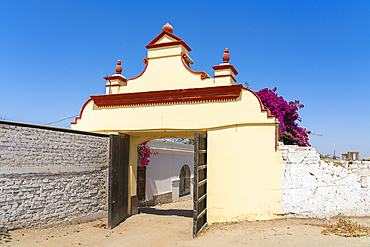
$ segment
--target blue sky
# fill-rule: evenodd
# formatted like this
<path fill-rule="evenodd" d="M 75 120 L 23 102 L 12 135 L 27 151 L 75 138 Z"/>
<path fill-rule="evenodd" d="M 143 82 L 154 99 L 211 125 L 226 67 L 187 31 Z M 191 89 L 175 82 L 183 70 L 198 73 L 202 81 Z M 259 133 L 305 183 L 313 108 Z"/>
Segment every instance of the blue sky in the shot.
<path fill-rule="evenodd" d="M 0 117 L 7 120 L 39 124 L 45 124 L 79 114 L 81 107 L 90 95 L 105 94 L 105 83 L 103 76 L 114 74 L 117 59 L 122 60 L 123 74 L 127 79 L 138 75 L 144 68 L 142 60 L 146 55 L 146 45 L 161 32 L 162 26 L 168 22 L 174 27 L 174 34 L 184 40 L 192 49 L 190 55 L 194 62 L 192 69 L 205 71 L 213 76 L 212 66 L 220 63 L 225 46 L 230 49 L 231 62 L 239 72 L 236 78 L 239 83 L 248 82 L 253 90 L 278 87 L 277 93 L 289 101 L 297 99 L 306 106 L 299 111 L 302 126 L 322 136 L 310 136 L 311 143 L 320 153 L 333 154 L 335 149 L 337 155 L 349 151 L 360 151 L 361 158 L 370 156 L 370 1 L 184 1 L 180 4 L 174 1 L 31 1 L 3 0 L 0 5 Z M 72 119 L 68 119 L 51 125 L 66 128 Z"/>

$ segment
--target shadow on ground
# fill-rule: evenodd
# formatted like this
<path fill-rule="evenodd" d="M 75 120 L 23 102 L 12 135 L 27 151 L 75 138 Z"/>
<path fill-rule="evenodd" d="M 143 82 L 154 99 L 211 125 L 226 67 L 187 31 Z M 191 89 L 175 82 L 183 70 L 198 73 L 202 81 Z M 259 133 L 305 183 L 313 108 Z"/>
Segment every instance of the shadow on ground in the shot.
<path fill-rule="evenodd" d="M 173 209 L 165 209 L 147 208 L 139 208 L 139 213 L 153 214 L 156 215 L 169 215 L 187 217 L 192 218 L 193 216 L 193 210 L 189 210 Z"/>
<path fill-rule="evenodd" d="M 3 244 L 11 242 L 12 239 L 10 235 L 7 231 L 2 231 L 4 230 L 0 229 L 0 245 Z"/>

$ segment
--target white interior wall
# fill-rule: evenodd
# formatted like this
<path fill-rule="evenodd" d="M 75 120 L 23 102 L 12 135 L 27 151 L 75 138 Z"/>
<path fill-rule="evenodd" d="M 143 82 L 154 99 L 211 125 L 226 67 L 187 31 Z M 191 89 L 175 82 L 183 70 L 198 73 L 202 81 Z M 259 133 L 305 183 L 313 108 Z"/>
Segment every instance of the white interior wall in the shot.
<path fill-rule="evenodd" d="M 188 165 L 191 171 L 191 176 L 193 179 L 194 169 L 194 146 L 192 145 L 153 140 L 148 142 L 147 146 L 153 151 L 159 153 L 156 155 L 151 155 L 149 165 L 147 166 L 146 177 L 146 200 L 152 200 L 154 195 L 172 192 L 173 202 L 179 199 L 179 178 L 181 169 L 184 164 Z M 191 181 L 191 195 L 193 191 L 192 180 Z"/>

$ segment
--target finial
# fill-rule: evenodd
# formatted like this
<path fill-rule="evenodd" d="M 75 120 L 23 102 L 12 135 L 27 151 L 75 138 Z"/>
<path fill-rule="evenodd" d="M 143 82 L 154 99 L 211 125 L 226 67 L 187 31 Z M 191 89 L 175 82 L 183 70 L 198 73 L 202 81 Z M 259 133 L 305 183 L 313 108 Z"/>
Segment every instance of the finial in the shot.
<path fill-rule="evenodd" d="M 162 31 L 166 31 L 172 34 L 173 32 L 173 28 L 168 22 L 167 24 L 163 26 Z"/>
<path fill-rule="evenodd" d="M 223 61 L 224 63 L 228 63 L 230 59 L 229 49 L 227 48 L 225 48 L 225 53 L 223 55 Z"/>
<path fill-rule="evenodd" d="M 117 74 L 121 74 L 122 70 L 121 61 L 119 60 L 117 60 L 116 72 Z"/>

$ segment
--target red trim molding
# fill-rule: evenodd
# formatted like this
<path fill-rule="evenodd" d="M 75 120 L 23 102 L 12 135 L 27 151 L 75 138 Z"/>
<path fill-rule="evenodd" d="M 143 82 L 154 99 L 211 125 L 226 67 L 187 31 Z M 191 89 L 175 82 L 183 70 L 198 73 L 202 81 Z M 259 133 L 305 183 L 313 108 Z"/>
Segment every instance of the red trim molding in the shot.
<path fill-rule="evenodd" d="M 200 76 L 202 80 L 206 79 L 208 76 L 206 72 L 204 71 L 195 71 L 190 68 L 185 61 L 186 58 L 187 60 L 187 54 L 183 52 L 181 52 L 181 58 L 182 62 L 186 69 L 187 69 L 191 72 L 197 74 L 201 74 L 201 76 Z"/>
<path fill-rule="evenodd" d="M 191 51 L 191 48 L 180 38 L 167 31 L 162 31 L 159 35 L 150 42 L 146 47 L 148 49 L 162 47 L 178 45 L 182 45 L 183 46 L 189 51 Z M 156 44 L 157 40 L 158 42 L 164 35 L 167 35 L 176 40 L 171 42 L 163 43 Z"/>
<path fill-rule="evenodd" d="M 87 100 L 84 104 L 82 108 L 78 117 L 76 117 L 74 122 L 71 122 L 71 124 L 77 124 L 77 120 L 81 119 L 82 115 L 83 112 L 86 106 L 92 99 L 91 98 Z"/>
<path fill-rule="evenodd" d="M 278 136 L 278 125 L 279 124 L 275 123 L 275 152 L 277 150 L 277 146 Z"/>
<path fill-rule="evenodd" d="M 231 69 L 236 76 L 238 73 L 236 69 L 235 69 L 233 65 L 229 64 L 224 64 L 226 65 L 222 65 L 212 66 L 213 69 L 216 70 Z"/>
<path fill-rule="evenodd" d="M 133 80 L 138 78 L 143 75 L 147 68 L 148 67 L 149 59 L 150 58 L 146 57 L 142 60 L 144 61 L 142 62 L 146 64 L 144 70 L 137 76 L 133 78 L 127 79 L 127 81 Z"/>
<path fill-rule="evenodd" d="M 261 110 L 262 112 L 266 112 L 267 113 L 267 117 L 270 118 L 276 117 L 274 116 L 276 115 L 271 115 L 271 112 L 267 109 L 265 109 L 259 96 L 252 90 L 248 88 L 243 87 L 243 89 L 247 90 L 254 94 L 259 101 Z"/>
<path fill-rule="evenodd" d="M 153 44 L 154 44 L 161 39 L 164 35 L 168 35 L 169 36 L 177 41 L 183 40 L 182 39 L 167 31 L 162 31 L 159 35 L 152 40 L 148 45 Z"/>
<path fill-rule="evenodd" d="M 103 95 L 91 96 L 91 98 L 98 107 L 119 106 L 150 104 L 182 103 L 197 102 L 227 100 L 236 100 L 240 95 L 242 85 L 239 84 L 237 85 L 210 87 L 198 88 L 182 89 L 170 90 L 154 91 L 130 93 Z"/>
<path fill-rule="evenodd" d="M 121 86 L 118 84 L 114 84 L 110 85 L 106 84 L 106 87 L 111 87 L 109 86 L 113 87 L 116 86 Z"/>
<path fill-rule="evenodd" d="M 235 77 L 230 74 L 226 75 L 214 75 L 214 78 L 221 77 L 227 77 L 227 76 L 231 77 L 234 81 L 235 82 L 237 82 L 235 78 Z"/>

